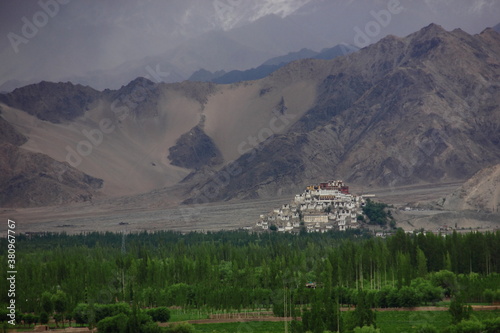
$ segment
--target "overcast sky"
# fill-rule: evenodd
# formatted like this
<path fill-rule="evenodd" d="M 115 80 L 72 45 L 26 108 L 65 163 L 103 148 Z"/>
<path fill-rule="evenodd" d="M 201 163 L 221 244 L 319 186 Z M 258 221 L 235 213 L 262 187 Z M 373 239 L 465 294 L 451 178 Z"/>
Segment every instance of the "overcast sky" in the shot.
<path fill-rule="evenodd" d="M 324 47 L 330 47 L 340 42 L 354 44 L 357 28 L 365 32 L 371 21 L 376 22 L 373 14 L 386 10 L 398 0 L 140 0 L 0 0 L 0 85 L 9 80 L 59 80 L 69 77 L 87 74 L 92 71 L 115 68 L 127 61 L 142 59 L 149 56 L 168 55 L 183 45 L 192 44 L 189 49 L 196 50 L 196 38 L 204 39 L 208 32 L 215 32 L 223 36 L 229 36 L 249 48 L 257 49 L 258 42 L 267 45 L 266 37 L 279 36 L 280 41 L 275 48 L 269 47 L 269 52 L 258 51 L 263 57 L 277 53 L 295 51 L 305 46 L 317 51 Z M 379 23 L 379 30 L 372 24 L 373 31 L 369 42 L 374 42 L 388 34 L 404 36 L 434 22 L 449 30 L 460 28 L 469 33 L 478 33 L 486 27 L 500 23 L 500 0 L 400 0 L 400 12 L 392 15 L 388 22 Z M 267 22 L 266 30 L 258 30 L 259 22 Z M 208 66 L 200 54 L 198 67 Z M 285 28 L 279 35 L 273 35 L 280 27 L 281 23 Z M 269 15 L 275 15 L 272 22 L 265 21 Z M 255 67 L 262 60 L 255 57 Z M 219 52 L 232 52 L 221 47 Z M 227 66 L 238 67 L 236 61 Z"/>

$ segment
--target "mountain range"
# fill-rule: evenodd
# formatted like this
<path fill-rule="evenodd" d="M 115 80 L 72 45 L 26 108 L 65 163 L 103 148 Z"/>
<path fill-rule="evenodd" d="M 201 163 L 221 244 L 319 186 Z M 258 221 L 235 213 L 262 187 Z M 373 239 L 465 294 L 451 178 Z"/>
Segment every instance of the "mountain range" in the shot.
<path fill-rule="evenodd" d="M 268 60 L 258 67 L 246 70 L 235 70 L 227 72 L 223 70 L 220 70 L 213 73 L 204 69 L 201 69 L 193 73 L 188 80 L 193 81 L 207 81 L 222 84 L 228 84 L 243 81 L 257 80 L 265 77 L 280 68 L 293 61 L 310 58 L 315 59 L 322 59 L 329 60 L 342 55 L 346 55 L 359 49 L 357 47 L 349 45 L 338 45 L 331 48 L 326 48 L 318 52 L 305 48 L 301 49 L 300 51 L 287 53 L 287 55 L 275 57 Z"/>
<path fill-rule="evenodd" d="M 19 88 L 10 93 L 0 95 L 1 118 L 0 137 L 5 156 L 0 189 L 1 206 L 37 206 L 88 200 L 102 196 L 134 195 L 164 188 L 186 204 L 233 199 L 265 198 L 294 192 L 310 183 L 337 178 L 367 188 L 466 180 L 480 170 L 500 163 L 500 34 L 491 28 L 473 36 L 459 29 L 448 31 L 437 25 L 433 24 L 405 37 L 388 36 L 376 43 L 353 53 L 328 60 L 307 58 L 290 62 L 261 79 L 228 84 L 209 82 L 156 83 L 141 77 L 118 89 L 100 91 L 80 85 L 43 82 Z M 26 201 L 27 193 L 38 193 Z"/>
<path fill-rule="evenodd" d="M 294 62 L 272 74 L 269 78 L 292 82 L 312 78 L 317 82 L 314 105 L 301 116 L 286 133 L 276 135 L 265 142 L 256 154 L 250 151 L 233 162 L 243 168 L 224 188 L 212 194 L 213 181 L 204 179 L 191 185 L 190 190 L 198 200 L 222 200 L 232 198 L 252 198 L 292 191 L 292 185 L 317 181 L 325 173 L 364 186 L 395 186 L 407 184 L 462 180 L 466 179 L 483 167 L 499 163 L 500 156 L 499 69 L 499 34 L 489 29 L 476 36 L 471 36 L 458 29 L 450 33 L 433 24 L 404 38 L 389 36 L 377 43 L 351 55 L 325 62 L 311 60 Z M 220 172 L 211 178 L 217 179 Z"/>

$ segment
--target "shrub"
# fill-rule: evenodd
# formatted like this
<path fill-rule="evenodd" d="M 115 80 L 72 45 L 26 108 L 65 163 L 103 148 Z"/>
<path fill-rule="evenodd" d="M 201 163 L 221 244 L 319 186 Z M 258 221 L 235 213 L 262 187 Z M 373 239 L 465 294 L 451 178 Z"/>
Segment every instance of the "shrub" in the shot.
<path fill-rule="evenodd" d="M 465 305 L 461 299 L 459 298 L 453 298 L 450 304 L 449 311 L 452 317 L 452 323 L 455 324 L 459 323 L 463 320 L 467 320 L 469 319 L 472 312 L 472 307 L 469 305 Z"/>
<path fill-rule="evenodd" d="M 422 278 L 418 278 L 411 281 L 411 287 L 414 287 L 421 297 L 421 301 L 427 304 L 428 302 L 435 303 L 439 301 L 443 298 L 444 290 L 442 287 L 434 286 L 431 283 L 431 282 Z"/>
<path fill-rule="evenodd" d="M 24 316 L 20 316 L 19 319 L 23 318 L 22 319 L 28 326 L 29 327 L 33 324 L 37 322 L 39 318 L 31 314 L 25 314 Z"/>
<path fill-rule="evenodd" d="M 500 317 L 497 318 L 488 320 L 487 320 L 483 322 L 485 331 L 483 332 L 488 333 L 495 333 L 500 332 Z"/>
<path fill-rule="evenodd" d="M 386 308 L 393 306 L 392 302 L 390 302 L 389 295 L 394 292 L 395 288 L 390 287 L 386 286 L 387 287 L 384 287 L 380 290 L 377 293 L 375 300 L 377 307 Z M 397 290 L 395 295 L 397 296 Z"/>
<path fill-rule="evenodd" d="M 414 288 L 406 286 L 404 286 L 399 290 L 398 294 L 399 306 L 402 307 L 414 307 L 420 304 L 421 302 L 421 298 Z"/>
<path fill-rule="evenodd" d="M 170 310 L 166 307 L 156 307 L 158 308 L 154 308 L 147 310 L 147 314 L 151 317 L 153 321 L 158 322 L 168 322 L 170 318 Z"/>
<path fill-rule="evenodd" d="M 482 322 L 471 320 L 465 320 L 453 326 L 448 327 L 445 331 L 445 332 L 454 333 L 482 333 L 484 328 L 484 326 Z"/>
<path fill-rule="evenodd" d="M 442 270 L 431 274 L 431 282 L 434 286 L 443 288 L 445 295 L 448 296 L 454 294 L 458 287 L 458 284 L 456 276 L 453 272 L 446 270 Z"/>
<path fill-rule="evenodd" d="M 82 325 L 88 323 L 88 304 L 83 303 L 79 303 L 74 309 L 72 315 L 73 319 L 74 319 L 76 324 Z"/>
<path fill-rule="evenodd" d="M 98 322 L 103 319 L 107 317 L 117 316 L 115 315 L 122 314 L 129 315 L 131 312 L 130 306 L 126 303 L 116 303 L 114 304 L 96 304 L 94 305 L 95 311 L 95 321 Z"/>
<path fill-rule="evenodd" d="M 486 302 L 491 303 L 493 303 L 495 296 L 495 292 L 491 289 L 487 289 L 483 291 L 483 296 Z"/>
<path fill-rule="evenodd" d="M 103 333 L 125 333 L 127 330 L 128 316 L 122 313 L 111 317 L 107 317 L 101 320 L 97 324 L 98 332 Z"/>
<path fill-rule="evenodd" d="M 43 324 L 48 324 L 49 320 L 49 316 L 46 312 L 42 312 L 40 315 L 40 323 Z"/>
<path fill-rule="evenodd" d="M 354 333 L 380 333 L 380 329 L 376 329 L 372 325 L 368 326 L 358 327 L 354 328 Z"/>
<path fill-rule="evenodd" d="M 386 225 L 391 215 L 384 210 L 389 206 L 383 203 L 378 203 L 374 202 L 367 198 L 366 205 L 362 208 L 363 214 L 367 216 L 369 220 L 369 224 L 377 224 L 382 226 Z"/>

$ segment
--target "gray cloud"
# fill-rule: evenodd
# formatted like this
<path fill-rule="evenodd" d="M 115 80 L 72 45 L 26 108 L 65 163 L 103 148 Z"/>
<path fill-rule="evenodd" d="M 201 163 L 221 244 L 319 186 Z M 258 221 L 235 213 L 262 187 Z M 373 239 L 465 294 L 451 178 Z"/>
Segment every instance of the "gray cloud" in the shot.
<path fill-rule="evenodd" d="M 140 69 L 145 64 L 156 65 L 161 60 L 177 69 L 181 76 L 190 75 L 189 71 L 203 67 L 211 69 L 232 69 L 258 65 L 267 58 L 306 47 L 318 50 L 341 42 L 353 44 L 355 26 L 363 29 L 372 18 L 371 11 L 383 10 L 391 0 L 172 0 L 165 1 L 161 0 L 86 0 L 48 0 L 26 1 L 5 0 L 0 2 L 0 85 L 9 80 L 31 81 L 103 76 L 115 73 L 121 68 L 133 65 Z M 427 0 L 423 1 L 401 0 L 405 12 L 391 18 L 391 24 L 384 28 L 371 41 L 371 43 L 388 34 L 404 36 L 432 22 L 438 23 L 449 30 L 459 27 L 470 33 L 478 33 L 487 26 L 492 26 L 500 22 L 500 0 Z M 222 65 L 213 59 L 215 51 L 227 53 L 233 52 L 253 55 L 249 58 L 221 56 L 224 61 Z M 27 38 L 23 33 L 27 21 L 33 24 L 38 20 L 39 30 Z M 44 7 L 55 12 L 54 2 L 58 4 L 57 12 L 44 22 Z M 22 39 L 17 45 L 11 41 L 14 34 Z M 205 51 L 213 57 L 204 59 Z M 180 49 L 190 53 L 183 55 Z"/>

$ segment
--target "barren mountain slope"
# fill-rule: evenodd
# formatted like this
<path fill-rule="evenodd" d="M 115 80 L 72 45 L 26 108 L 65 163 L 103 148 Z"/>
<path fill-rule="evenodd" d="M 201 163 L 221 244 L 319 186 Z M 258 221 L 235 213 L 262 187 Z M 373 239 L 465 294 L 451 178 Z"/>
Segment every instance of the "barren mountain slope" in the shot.
<path fill-rule="evenodd" d="M 92 103 L 87 111 L 70 121 L 57 116 L 68 113 L 74 108 L 71 103 L 57 111 L 49 110 L 55 117 L 45 120 L 43 111 L 35 117 L 28 111 L 4 105 L 4 118 L 29 139 L 22 147 L 27 150 L 44 154 L 59 161 L 66 161 L 83 172 L 104 180 L 103 193 L 110 195 L 122 195 L 137 194 L 176 184 L 192 170 L 204 164 L 204 160 L 187 148 L 183 156 L 187 160 L 173 162 L 168 158 L 171 148 L 189 145 L 191 141 L 181 139 L 192 133 L 193 128 L 201 127 L 218 152 L 217 162 L 213 166 L 222 166 L 224 161 L 229 161 L 241 155 L 241 151 L 251 149 L 255 144 L 251 138 L 263 140 L 275 133 L 285 132 L 297 119 L 313 105 L 315 96 L 315 85 L 306 78 L 297 77 L 296 81 L 276 84 L 260 81 L 218 86 L 210 83 L 187 82 L 172 84 L 158 84 L 139 78 L 118 90 L 105 90 Z M 38 96 L 43 102 L 44 94 Z"/>
<path fill-rule="evenodd" d="M 117 91 L 105 91 L 89 111 L 71 122 L 57 123 L 43 121 L 17 109 L 4 107 L 4 117 L 29 139 L 22 147 L 28 150 L 45 154 L 59 161 L 65 161 L 81 171 L 104 180 L 103 193 L 113 195 L 147 192 L 155 188 L 174 184 L 188 173 L 182 169 L 170 165 L 166 157 L 168 150 L 179 136 L 197 124 L 199 120 L 200 103 L 183 95 L 170 90 L 162 90 L 160 86 L 140 80 L 136 80 Z"/>
<path fill-rule="evenodd" d="M 224 179 L 224 171 L 205 180 L 192 177 L 188 179 L 194 199 L 189 201 L 218 200 L 232 198 L 252 198 L 293 191 L 309 182 L 335 177 L 366 186 L 396 186 L 406 184 L 464 180 L 483 167 L 500 161 L 500 76 L 500 35 L 489 28 L 479 35 L 471 36 L 460 30 L 448 32 L 436 25 L 431 25 L 405 38 L 390 36 L 353 54 L 326 63 L 312 60 L 295 62 L 274 73 L 264 80 L 279 79 L 283 82 L 291 81 L 297 73 L 318 73 L 315 77 L 319 84 L 317 102 L 286 134 L 278 135 L 254 152 L 244 155 L 235 161 L 233 169 L 240 170 L 221 186 L 214 186 L 218 179 Z"/>
<path fill-rule="evenodd" d="M 438 203 L 439 205 L 446 210 L 473 210 L 485 212 L 498 213 L 500 212 L 500 164 L 483 169 L 478 172 L 466 182 L 461 187 Z"/>
<path fill-rule="evenodd" d="M 103 180 L 102 193 L 114 196 L 139 194 L 170 186 L 179 200 L 190 197 L 190 202 L 265 197 L 294 192 L 308 183 L 331 178 L 342 178 L 350 183 L 371 187 L 465 180 L 484 167 L 500 163 L 500 34 L 489 28 L 479 35 L 471 36 L 460 30 L 449 32 L 433 24 L 404 38 L 389 36 L 377 43 L 352 54 L 332 60 L 300 60 L 291 63 L 263 79 L 227 85 L 197 82 L 157 84 L 140 77 L 117 90 L 96 91 L 87 87 L 65 83 L 32 85 L 0 97 L 3 118 L 28 140 L 20 148 L 35 153 L 40 153 L 71 166 L 86 174 Z"/>
<path fill-rule="evenodd" d="M 102 180 L 87 175 L 65 163 L 58 162 L 45 155 L 31 152 L 18 147 L 27 141 L 26 137 L 20 134 L 17 130 L 4 120 L 0 113 L 0 207 L 32 207 L 86 201 L 91 201 L 99 194 L 98 190 L 102 185 Z"/>
<path fill-rule="evenodd" d="M 92 88 L 79 85 L 74 85 L 70 82 L 64 83 L 55 83 L 42 81 L 41 83 L 28 85 L 24 87 L 16 89 L 12 92 L 4 95 L 0 94 L 0 102 L 16 108 L 24 110 L 30 114 L 37 116 L 40 119 L 58 123 L 64 121 L 70 121 L 82 115 L 101 94 Z"/>

